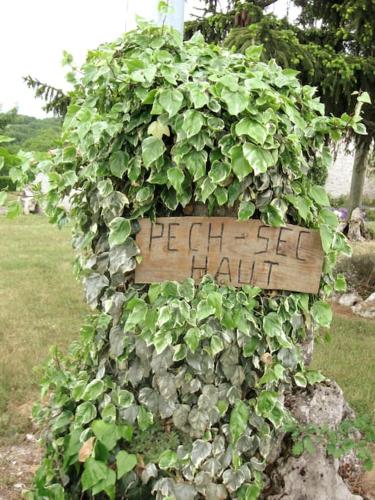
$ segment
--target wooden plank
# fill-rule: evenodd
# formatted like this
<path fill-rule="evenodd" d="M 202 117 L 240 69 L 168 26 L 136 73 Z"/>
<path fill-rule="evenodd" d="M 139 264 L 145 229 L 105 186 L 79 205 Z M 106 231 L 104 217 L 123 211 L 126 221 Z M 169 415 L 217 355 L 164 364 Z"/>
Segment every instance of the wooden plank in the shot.
<path fill-rule="evenodd" d="M 248 283 L 266 289 L 285 290 L 312 293 L 318 293 L 324 255 L 318 231 L 293 225 L 277 228 L 266 226 L 259 220 L 241 221 L 228 217 L 161 217 L 154 224 L 148 219 L 140 220 L 141 231 L 137 234 L 136 241 L 141 251 L 142 261 L 136 266 L 135 283 L 144 283 L 161 282 L 167 280 L 181 281 L 192 276 L 197 283 L 204 274 L 210 274 L 218 283 L 237 287 Z"/>

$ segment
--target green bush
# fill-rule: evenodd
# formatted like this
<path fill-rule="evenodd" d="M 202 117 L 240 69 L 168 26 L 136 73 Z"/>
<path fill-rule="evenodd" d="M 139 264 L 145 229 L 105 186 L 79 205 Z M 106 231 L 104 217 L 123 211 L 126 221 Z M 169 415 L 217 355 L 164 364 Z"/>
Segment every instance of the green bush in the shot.
<path fill-rule="evenodd" d="M 337 273 L 342 273 L 345 277 L 349 290 L 355 290 L 364 298 L 366 298 L 375 291 L 375 255 L 372 253 L 363 253 L 350 257 L 346 257 L 339 259 L 336 269 Z"/>
<path fill-rule="evenodd" d="M 15 191 L 16 189 L 16 184 L 12 181 L 10 177 L 6 175 L 0 175 L 0 190 L 3 191 Z"/>
<path fill-rule="evenodd" d="M 300 84 L 294 71 L 282 69 L 274 63 L 259 63 L 260 47 L 250 47 L 243 56 L 206 43 L 199 34 L 183 44 L 176 31 L 146 26 L 90 53 L 77 79 L 64 125 L 65 146 L 38 165 L 26 156 L 18 172 L 21 185 L 42 170 L 51 180 L 44 208 L 51 221 L 62 226 L 70 217 L 74 226 L 74 245 L 77 252 L 77 269 L 85 283 L 87 301 L 95 311 L 65 358 L 55 353 L 46 369 L 42 388 L 49 401 L 35 409 L 35 416 L 44 426 L 45 456 L 29 498 L 39 499 L 102 498 L 181 498 L 208 497 L 256 498 L 260 495 L 270 450 L 291 418 L 283 403 L 283 394 L 322 380 L 323 375 L 305 368 L 299 346 L 311 325 L 328 327 L 332 316 L 329 306 L 322 298 L 344 284 L 334 280 L 333 273 L 337 253 L 349 251 L 344 236 L 336 231 L 337 222 L 323 188 L 312 184 L 308 174 L 320 155 L 325 155 L 327 136 L 337 137 L 348 121 L 325 116 L 314 89 Z M 192 214 L 235 216 L 242 220 L 257 218 L 276 228 L 290 222 L 320 230 L 326 257 L 319 296 L 277 291 L 273 293 L 251 286 L 220 286 L 207 276 L 196 286 L 192 280 L 135 286 L 133 274 L 140 256 L 135 240 L 140 217 L 183 216 L 185 210 Z M 70 214 L 65 213 L 61 202 L 71 192 Z"/>

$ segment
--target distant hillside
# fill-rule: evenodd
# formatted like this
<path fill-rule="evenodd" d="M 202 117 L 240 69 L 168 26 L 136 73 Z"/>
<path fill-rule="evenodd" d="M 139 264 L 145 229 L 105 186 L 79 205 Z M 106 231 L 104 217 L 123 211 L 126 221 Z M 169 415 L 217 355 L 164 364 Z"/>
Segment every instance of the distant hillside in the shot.
<path fill-rule="evenodd" d="M 21 149 L 27 151 L 46 151 L 58 145 L 61 132 L 61 127 L 62 123 L 61 119 L 55 118 L 50 118 L 40 119 L 12 112 L 0 114 L 0 129 L 3 118 L 7 124 L 2 132 L 15 139 L 12 143 L 7 143 L 7 148 L 9 152 L 16 153 Z"/>

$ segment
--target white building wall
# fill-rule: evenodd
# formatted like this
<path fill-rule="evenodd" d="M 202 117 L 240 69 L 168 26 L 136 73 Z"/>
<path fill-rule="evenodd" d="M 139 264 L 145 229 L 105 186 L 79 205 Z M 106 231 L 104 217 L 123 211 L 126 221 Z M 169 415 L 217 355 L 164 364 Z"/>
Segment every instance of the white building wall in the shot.
<path fill-rule="evenodd" d="M 326 189 L 328 193 L 334 197 L 338 197 L 344 195 L 349 195 L 350 191 L 352 171 L 354 159 L 354 153 L 353 148 L 347 152 L 344 146 L 340 146 L 336 156 L 328 172 L 328 177 L 326 183 Z M 365 183 L 364 194 L 365 197 L 375 199 L 375 180 L 373 176 L 372 178 L 367 178 Z"/>

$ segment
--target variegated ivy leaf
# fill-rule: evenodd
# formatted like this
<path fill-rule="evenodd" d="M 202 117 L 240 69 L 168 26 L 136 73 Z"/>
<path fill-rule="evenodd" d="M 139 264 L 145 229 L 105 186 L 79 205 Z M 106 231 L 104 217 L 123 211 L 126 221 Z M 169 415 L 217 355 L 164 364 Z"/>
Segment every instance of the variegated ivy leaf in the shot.
<path fill-rule="evenodd" d="M 153 121 L 149 126 L 147 130 L 148 134 L 159 139 L 162 139 L 165 134 L 168 138 L 170 135 L 170 131 L 168 126 L 167 125 L 163 125 L 162 123 L 158 121 Z"/>

